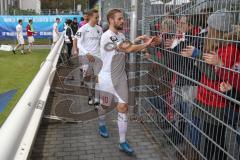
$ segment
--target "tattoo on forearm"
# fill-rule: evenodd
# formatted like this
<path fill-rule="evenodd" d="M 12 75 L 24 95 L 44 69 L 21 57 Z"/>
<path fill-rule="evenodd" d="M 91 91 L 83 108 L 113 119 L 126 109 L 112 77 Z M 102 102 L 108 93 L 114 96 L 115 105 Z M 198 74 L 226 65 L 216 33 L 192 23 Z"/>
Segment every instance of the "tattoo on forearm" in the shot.
<path fill-rule="evenodd" d="M 117 49 L 118 48 L 121 50 L 125 50 L 131 47 L 133 44 L 130 40 L 126 39 L 126 40 L 122 42 L 117 46 L 117 44 L 113 42 L 111 42 L 107 43 L 104 47 L 104 50 L 108 51 L 112 51 Z"/>

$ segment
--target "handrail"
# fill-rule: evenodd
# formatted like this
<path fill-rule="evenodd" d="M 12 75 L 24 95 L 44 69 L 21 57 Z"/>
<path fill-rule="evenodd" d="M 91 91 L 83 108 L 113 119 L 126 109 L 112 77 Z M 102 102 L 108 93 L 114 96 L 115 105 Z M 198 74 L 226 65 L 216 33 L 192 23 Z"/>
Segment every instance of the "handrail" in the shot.
<path fill-rule="evenodd" d="M 25 159 L 23 158 L 19 158 L 19 155 L 16 154 L 21 150 L 25 150 L 25 155 L 29 154 L 31 142 L 27 144 L 25 140 L 26 140 L 26 135 L 33 137 L 36 135 L 38 126 L 40 123 L 41 119 L 34 117 L 37 110 L 39 111 L 39 105 L 44 108 L 45 104 L 50 88 L 52 82 L 51 75 L 56 69 L 57 62 L 63 45 L 64 39 L 62 34 L 60 38 L 53 48 L 50 52 L 43 64 L 31 83 L 26 90 L 10 114 L 2 126 L 0 130 L 0 160 Z M 31 131 L 31 127 L 35 127 L 35 132 Z M 40 115 L 43 113 L 43 109 L 40 111 Z M 27 156 L 24 157 L 27 159 Z M 22 147 L 25 146 L 25 148 Z"/>

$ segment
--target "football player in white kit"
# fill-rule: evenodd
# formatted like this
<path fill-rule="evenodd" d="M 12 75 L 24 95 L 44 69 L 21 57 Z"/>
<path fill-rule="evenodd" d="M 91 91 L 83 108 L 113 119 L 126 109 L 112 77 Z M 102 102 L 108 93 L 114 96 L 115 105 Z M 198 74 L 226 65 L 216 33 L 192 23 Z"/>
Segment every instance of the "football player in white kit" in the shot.
<path fill-rule="evenodd" d="M 53 25 L 53 40 L 52 49 L 53 47 L 58 40 L 60 36 L 59 29 L 58 31 L 58 26 L 60 22 L 60 18 L 56 18 L 56 20 L 54 24 Z"/>
<path fill-rule="evenodd" d="M 101 103 L 105 106 L 110 106 L 113 99 L 117 104 L 118 118 L 117 120 L 119 132 L 119 149 L 124 152 L 128 154 L 132 154 L 134 152 L 126 140 L 127 125 L 128 117 L 127 119 L 128 105 L 128 90 L 127 77 L 125 69 L 125 57 L 127 53 L 137 52 L 147 48 L 151 44 L 153 39 L 145 36 L 141 36 L 144 43 L 142 44 L 133 44 L 132 42 L 125 40 L 125 36 L 120 32 L 123 28 L 124 20 L 122 11 L 118 9 L 112 9 L 107 13 L 107 18 L 109 25 L 109 29 L 105 32 L 103 34 L 101 38 L 100 47 L 101 58 L 103 65 L 101 70 L 98 76 L 99 80 L 100 91 Z M 105 123 L 105 109 L 102 108 L 101 114 L 99 111 L 99 132 L 102 137 L 107 138 L 109 135 Z"/>
<path fill-rule="evenodd" d="M 13 50 L 14 55 L 15 54 L 17 49 L 21 46 L 21 52 L 23 55 L 24 51 L 24 41 L 22 29 L 22 19 L 19 19 L 18 21 L 18 25 L 16 27 L 17 38 L 18 44 Z"/>
<path fill-rule="evenodd" d="M 73 41 L 73 44 L 74 54 L 79 54 L 80 66 L 81 64 L 80 71 L 80 78 L 84 79 L 79 81 L 84 81 L 82 80 L 88 81 L 88 97 L 89 95 L 88 104 L 90 105 L 94 104 L 95 108 L 97 108 L 99 104 L 99 86 L 97 80 L 97 76 L 101 69 L 102 65 L 102 63 L 100 59 L 100 40 L 102 33 L 102 29 L 101 27 L 97 25 L 99 19 L 99 15 L 98 10 L 94 9 L 93 9 L 88 12 L 89 20 L 89 22 L 81 27 L 77 32 Z M 92 89 L 96 91 L 92 94 Z M 77 50 L 78 47 L 78 52 Z"/>

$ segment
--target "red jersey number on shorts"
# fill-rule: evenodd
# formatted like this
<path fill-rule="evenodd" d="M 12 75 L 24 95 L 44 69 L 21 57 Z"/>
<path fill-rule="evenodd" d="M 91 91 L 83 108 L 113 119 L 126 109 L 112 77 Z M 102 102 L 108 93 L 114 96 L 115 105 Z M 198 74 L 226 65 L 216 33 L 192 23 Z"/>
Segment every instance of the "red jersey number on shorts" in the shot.
<path fill-rule="evenodd" d="M 103 104 L 108 104 L 108 97 L 106 96 L 102 96 L 102 100 Z"/>

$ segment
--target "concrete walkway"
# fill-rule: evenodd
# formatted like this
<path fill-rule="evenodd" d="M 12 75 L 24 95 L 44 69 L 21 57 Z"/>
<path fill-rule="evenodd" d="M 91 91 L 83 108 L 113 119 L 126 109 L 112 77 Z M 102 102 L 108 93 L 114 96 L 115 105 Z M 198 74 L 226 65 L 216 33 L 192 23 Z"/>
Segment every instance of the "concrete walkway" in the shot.
<path fill-rule="evenodd" d="M 139 159 L 146 160 L 170 160 L 163 152 L 165 150 L 154 140 L 143 124 L 135 120 L 129 119 L 127 138 L 129 142 L 135 150 L 135 153 L 132 157 L 118 150 L 118 138 L 119 140 L 117 124 L 117 113 L 114 107 L 109 107 L 106 115 L 107 125 L 110 135 L 110 137 L 106 139 L 99 136 L 98 131 L 98 126 L 97 113 L 92 106 L 87 105 L 87 89 L 83 86 L 77 85 L 77 76 L 71 79 L 72 75 L 68 76 L 72 71 L 77 70 L 78 65 L 76 61 L 73 60 L 71 66 L 65 67 L 59 66 L 52 85 L 52 91 L 49 96 L 46 106 L 44 118 L 40 127 L 32 152 L 30 159 L 33 160 L 80 160 L 135 160 Z M 72 80 L 73 84 L 68 82 Z M 54 119 L 47 119 L 51 117 Z"/>

